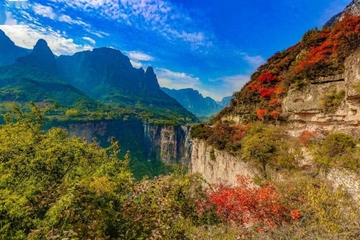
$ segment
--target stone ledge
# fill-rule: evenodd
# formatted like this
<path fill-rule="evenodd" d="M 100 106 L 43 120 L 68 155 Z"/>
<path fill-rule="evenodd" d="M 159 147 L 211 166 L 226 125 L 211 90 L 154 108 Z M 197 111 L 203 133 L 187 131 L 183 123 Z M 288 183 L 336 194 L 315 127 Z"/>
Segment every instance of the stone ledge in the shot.
<path fill-rule="evenodd" d="M 318 79 L 311 81 L 311 84 L 323 84 L 333 82 L 340 82 L 345 81 L 345 74 L 340 74 L 331 76 L 323 77 L 319 77 Z"/>

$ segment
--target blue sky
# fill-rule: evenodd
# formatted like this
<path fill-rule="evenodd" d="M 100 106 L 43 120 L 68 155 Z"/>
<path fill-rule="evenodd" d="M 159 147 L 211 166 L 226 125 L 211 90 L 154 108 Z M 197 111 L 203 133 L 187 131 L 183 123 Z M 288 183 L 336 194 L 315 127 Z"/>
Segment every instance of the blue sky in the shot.
<path fill-rule="evenodd" d="M 320 27 L 332 16 L 341 11 L 349 4 L 350 0 L 199 0 L 30 0 L 4 0 L 0 8 L 0 27 L 17 45 L 31 49 L 39 38 L 45 39 L 55 54 L 71 55 L 78 51 L 89 50 L 96 47 L 111 47 L 119 50 L 130 58 L 134 68 L 153 66 L 161 86 L 178 89 L 191 87 L 198 90 L 205 96 L 210 96 L 217 100 L 230 95 L 235 91 L 239 91 L 248 80 L 252 72 L 270 56 L 295 44 L 308 29 Z"/>

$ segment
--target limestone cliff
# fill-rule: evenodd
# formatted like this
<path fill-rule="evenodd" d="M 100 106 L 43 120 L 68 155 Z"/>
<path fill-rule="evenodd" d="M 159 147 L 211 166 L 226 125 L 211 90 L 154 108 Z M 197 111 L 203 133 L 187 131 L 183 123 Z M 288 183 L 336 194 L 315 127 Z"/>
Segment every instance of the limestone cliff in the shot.
<path fill-rule="evenodd" d="M 148 159 L 159 159 L 163 162 L 167 164 L 171 164 L 178 163 L 184 166 L 188 166 L 190 162 L 191 148 L 191 143 L 189 135 L 190 131 L 189 127 L 181 126 L 164 125 L 160 125 L 145 123 L 144 126 L 144 133 L 146 148 L 146 155 Z"/>
<path fill-rule="evenodd" d="M 128 149 L 131 155 L 135 155 L 144 161 L 159 160 L 167 164 L 179 163 L 187 166 L 190 162 L 191 143 L 189 137 L 189 127 L 179 126 L 149 124 L 135 119 L 127 120 L 119 119 L 117 120 L 85 121 L 69 121 L 59 124 L 60 127 L 67 129 L 70 135 L 84 138 L 90 142 L 95 137 L 101 146 L 109 146 L 111 139 L 114 138 L 119 141 L 120 148 L 124 154 Z"/>
<path fill-rule="evenodd" d="M 344 74 L 333 76 L 320 78 L 312 82 L 304 88 L 299 90 L 292 89 L 288 91 L 287 96 L 283 99 L 282 104 L 284 113 L 288 115 L 289 122 L 292 123 L 291 128 L 299 130 L 321 131 L 338 131 L 346 133 L 360 140 L 360 131 L 359 127 L 360 121 L 360 92 L 356 85 L 360 83 L 360 51 L 357 51 L 346 59 L 345 64 L 345 70 Z M 334 107 L 333 111 L 327 112 L 324 108 L 324 101 L 331 101 L 331 99 L 326 100 L 326 96 L 342 92 L 345 93 L 339 105 Z"/>
<path fill-rule="evenodd" d="M 207 144 L 201 140 L 193 139 L 193 143 L 191 159 L 190 171 L 194 173 L 201 173 L 204 178 L 211 184 L 222 183 L 226 183 L 230 185 L 236 185 L 237 180 L 236 175 L 244 175 L 254 177 L 257 173 L 256 169 L 251 166 L 243 161 L 242 162 L 241 156 L 234 156 L 224 151 L 220 151 Z"/>

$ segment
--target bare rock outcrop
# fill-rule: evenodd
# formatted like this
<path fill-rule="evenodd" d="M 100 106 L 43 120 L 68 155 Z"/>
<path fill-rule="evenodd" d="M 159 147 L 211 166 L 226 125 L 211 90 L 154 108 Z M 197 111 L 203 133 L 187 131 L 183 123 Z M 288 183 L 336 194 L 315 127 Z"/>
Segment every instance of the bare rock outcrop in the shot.
<path fill-rule="evenodd" d="M 316 129 L 321 129 L 327 131 L 337 131 L 346 133 L 360 140 L 360 93 L 358 83 L 360 87 L 360 51 L 358 51 L 347 58 L 345 62 L 345 70 L 344 74 L 322 78 L 313 81 L 307 86 L 302 89 L 297 90 L 293 89 L 289 90 L 282 103 L 284 113 L 289 116 L 289 120 L 292 129 L 304 130 L 308 130 L 312 131 Z M 326 111 L 324 106 L 332 103 L 327 101 L 331 101 L 331 94 L 338 94 L 343 92 L 343 97 L 340 103 L 330 111 Z"/>

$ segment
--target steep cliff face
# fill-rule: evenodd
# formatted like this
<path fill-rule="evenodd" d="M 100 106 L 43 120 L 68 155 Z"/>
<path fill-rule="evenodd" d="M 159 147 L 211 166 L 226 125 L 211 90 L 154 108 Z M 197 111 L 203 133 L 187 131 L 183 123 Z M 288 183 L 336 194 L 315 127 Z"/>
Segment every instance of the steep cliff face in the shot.
<path fill-rule="evenodd" d="M 282 102 L 284 113 L 288 115 L 289 122 L 293 124 L 290 126 L 294 129 L 316 131 L 314 130 L 337 131 L 346 133 L 360 140 L 360 131 L 359 127 L 360 121 L 360 89 L 356 86 L 360 84 L 360 51 L 357 51 L 346 59 L 345 64 L 345 70 L 344 74 L 321 78 L 313 82 L 301 90 L 290 90 Z"/>
<path fill-rule="evenodd" d="M 192 153 L 191 158 L 190 171 L 193 173 L 201 173 L 204 178 L 211 184 L 226 183 L 230 185 L 236 185 L 237 181 L 237 175 L 243 175 L 253 177 L 258 173 L 256 169 L 242 160 L 240 156 L 234 156 L 224 151 L 220 151 L 207 144 L 201 140 L 193 139 Z"/>
<path fill-rule="evenodd" d="M 190 164 L 191 152 L 190 129 L 189 127 L 181 126 L 160 125 L 145 123 L 144 126 L 144 133 L 146 148 L 146 155 L 148 159 L 159 159 L 166 164 L 170 164 L 179 163 L 184 166 L 188 166 Z"/>
<path fill-rule="evenodd" d="M 190 162 L 191 152 L 191 143 L 189 135 L 189 127 L 179 126 L 170 126 L 145 123 L 137 119 L 125 120 L 120 119 L 116 120 L 90 121 L 67 122 L 63 123 L 59 126 L 67 129 L 70 135 L 84 138 L 90 142 L 95 137 L 101 146 L 108 147 L 113 137 L 118 141 L 123 154 L 129 150 L 131 156 L 135 156 L 139 159 L 143 161 L 161 160 L 164 164 L 170 164 L 179 163 L 185 166 L 188 166 Z"/>

